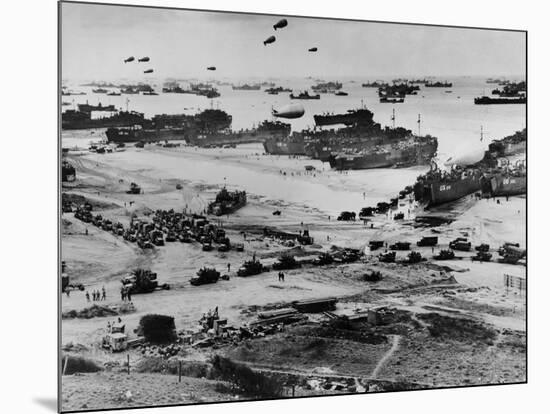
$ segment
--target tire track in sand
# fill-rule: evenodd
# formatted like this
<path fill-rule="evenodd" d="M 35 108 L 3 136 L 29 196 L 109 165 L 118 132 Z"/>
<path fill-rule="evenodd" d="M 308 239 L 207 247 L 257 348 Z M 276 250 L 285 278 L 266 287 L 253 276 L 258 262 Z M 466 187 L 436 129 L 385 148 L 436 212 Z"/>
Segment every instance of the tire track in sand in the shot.
<path fill-rule="evenodd" d="M 376 379 L 376 378 L 386 362 L 387 362 L 399 347 L 399 343 L 401 338 L 399 335 L 394 335 L 393 338 L 392 346 L 391 347 L 388 351 L 379 361 L 372 372 L 370 376 L 370 379 Z"/>

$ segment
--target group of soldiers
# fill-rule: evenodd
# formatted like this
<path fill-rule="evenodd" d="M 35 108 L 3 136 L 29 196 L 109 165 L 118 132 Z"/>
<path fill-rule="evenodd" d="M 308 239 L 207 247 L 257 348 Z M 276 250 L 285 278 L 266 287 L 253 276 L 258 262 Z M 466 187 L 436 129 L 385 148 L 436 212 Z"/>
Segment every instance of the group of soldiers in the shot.
<path fill-rule="evenodd" d="M 131 302 L 131 291 L 128 287 L 124 286 L 122 287 L 121 288 L 121 300 L 123 301 L 127 301 Z"/>
<path fill-rule="evenodd" d="M 101 290 L 101 292 L 98 290 L 93 290 L 91 296 L 93 301 L 102 301 L 106 300 L 106 291 L 104 285 Z M 87 290 L 85 294 L 88 303 L 89 301 L 90 303 L 90 294 Z"/>

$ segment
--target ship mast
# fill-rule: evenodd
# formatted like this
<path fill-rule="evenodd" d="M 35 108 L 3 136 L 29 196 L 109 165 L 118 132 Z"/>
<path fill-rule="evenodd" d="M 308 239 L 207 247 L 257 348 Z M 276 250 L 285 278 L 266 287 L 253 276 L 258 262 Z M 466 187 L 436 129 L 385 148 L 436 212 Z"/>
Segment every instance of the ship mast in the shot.
<path fill-rule="evenodd" d="M 129 98 L 126 98 L 126 112 L 130 111 L 129 110 Z"/>
<path fill-rule="evenodd" d="M 392 111 L 391 122 L 392 120 L 392 128 L 395 129 L 395 108 L 393 108 Z"/>
<path fill-rule="evenodd" d="M 422 135 L 421 134 L 421 116 L 422 115 L 418 114 L 418 121 L 417 119 L 418 127 L 418 136 Z"/>
<path fill-rule="evenodd" d="M 481 125 L 480 132 L 480 141 L 483 141 L 484 135 L 483 129 L 483 125 Z"/>

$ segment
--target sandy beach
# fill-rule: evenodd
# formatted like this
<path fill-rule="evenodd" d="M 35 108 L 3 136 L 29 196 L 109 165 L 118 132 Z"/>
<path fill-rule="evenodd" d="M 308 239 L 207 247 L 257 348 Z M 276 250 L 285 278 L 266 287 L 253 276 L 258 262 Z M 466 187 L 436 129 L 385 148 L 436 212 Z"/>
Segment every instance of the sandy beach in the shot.
<path fill-rule="evenodd" d="M 77 181 L 63 186 L 64 193 L 82 196 L 96 204 L 103 217 L 127 226 L 133 213 L 139 216 L 158 209 L 202 212 L 224 184 L 231 189 L 247 188 L 248 204 L 231 215 L 212 219 L 223 226 L 232 241 L 245 243 L 244 252 L 204 252 L 199 244 L 175 242 L 144 252 L 137 245 L 75 218 L 73 213 L 62 214 L 62 257 L 70 271 L 71 283 L 82 283 L 86 291 L 106 289 L 107 299 L 100 305 L 120 305 L 120 279 L 135 267 L 149 268 L 158 273 L 159 283 L 168 283 L 171 289 L 131 297 L 137 312 L 122 316 L 132 338 L 141 317 L 152 312 L 174 316 L 177 330 L 194 329 L 202 314 L 217 306 L 230 325 L 238 326 L 252 321 L 259 309 L 285 306 L 292 301 L 332 296 L 340 299 L 335 314 L 352 314 L 385 305 L 404 315 L 398 328 L 382 328 L 387 340 L 358 347 L 353 341 L 327 338 L 314 332 L 319 317 L 311 314 L 309 325 L 288 328 L 279 341 L 273 336 L 268 349 L 255 339 L 246 349 L 239 345 L 186 353 L 183 359 L 205 361 L 214 353 L 221 353 L 264 370 L 286 371 L 308 378 L 322 368 L 336 374 L 383 381 L 408 381 L 427 387 L 493 382 L 520 382 L 525 380 L 525 298 L 517 292 L 505 292 L 503 274 L 525 277 L 525 266 L 471 261 L 472 252 L 459 253 L 454 261 L 436 262 L 432 260 L 414 265 L 382 264 L 367 247 L 370 240 L 417 242 L 421 237 L 436 234 L 439 238 L 438 251 L 455 238 L 466 235 L 474 245 L 483 242 L 494 248 L 511 241 L 525 245 L 525 197 L 512 197 L 507 201 L 464 199 L 446 211 L 455 221 L 435 228 L 415 228 L 414 216 L 421 211 L 415 203 L 404 200 L 398 208 L 407 216 L 401 222 L 380 214 L 369 224 L 335 221 L 338 211 L 354 210 L 395 196 L 403 187 L 410 184 L 424 169 L 358 171 L 345 174 L 331 171 L 320 162 L 301 158 L 265 156 L 257 144 L 229 149 L 164 148 L 149 144 L 143 150 L 132 146 L 109 154 L 76 153 L 67 157 L 77 170 Z M 268 266 L 289 249 L 277 241 L 262 236 L 264 226 L 295 232 L 308 228 L 316 243 L 291 250 L 301 258 L 313 258 L 335 246 L 357 248 L 367 253 L 362 260 L 356 263 L 297 269 L 286 272 L 285 283 L 278 281 L 275 270 L 246 278 L 236 277 L 236 269 L 254 254 Z M 104 363 L 124 361 L 125 355 L 108 353 L 99 346 L 108 318 L 97 317 L 89 319 L 62 319 L 62 344 L 83 345 L 78 354 Z M 440 339 L 429 336 L 431 324 L 449 319 L 474 324 L 479 336 L 470 338 L 464 328 Z M 197 287 L 188 284 L 198 268 L 208 265 L 230 275 L 229 280 Z M 62 297 L 62 312 L 90 307 L 83 292 L 74 291 Z M 132 373 L 135 381 L 122 386 L 115 376 L 104 375 L 102 383 L 114 383 L 125 392 L 142 390 L 140 373 Z M 98 407 L 105 403 L 95 393 L 85 403 L 67 394 L 64 400 L 65 407 Z M 322 350 L 310 355 L 308 341 L 316 335 L 323 338 L 319 343 L 349 351 L 332 353 Z M 96 382 L 69 376 L 63 378 L 65 389 L 96 388 Z M 189 401 L 144 394 L 135 404 L 157 404 Z M 369 270 L 380 270 L 384 278 L 374 286 L 362 281 L 362 275 Z M 139 182 L 144 194 L 126 194 L 130 182 Z M 281 353 L 289 337 L 295 345 L 294 357 Z M 433 253 L 429 246 L 414 249 L 429 259 Z M 316 172 L 305 174 L 305 165 L 315 165 Z M 130 350 L 132 361 L 143 356 Z M 397 252 L 398 260 L 409 253 Z M 480 369 L 481 361 L 492 360 Z M 430 369 L 434 363 L 441 369 Z M 161 375 L 159 381 L 170 380 Z"/>

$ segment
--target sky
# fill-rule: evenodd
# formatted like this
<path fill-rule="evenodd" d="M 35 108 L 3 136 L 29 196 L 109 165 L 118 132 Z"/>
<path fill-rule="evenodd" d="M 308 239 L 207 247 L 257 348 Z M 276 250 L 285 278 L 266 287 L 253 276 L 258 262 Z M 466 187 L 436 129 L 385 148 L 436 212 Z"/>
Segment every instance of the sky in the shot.
<path fill-rule="evenodd" d="M 154 69 L 155 78 L 211 77 L 214 73 L 205 71 L 207 66 L 215 66 L 218 78 L 329 77 L 426 76 L 525 76 L 526 45 L 524 33 L 489 30 L 437 27 L 369 22 L 363 22 L 287 17 L 288 26 L 281 30 L 274 31 L 273 26 L 282 16 L 256 15 L 67 3 L 62 3 L 62 75 L 64 79 L 95 80 L 139 79 L 145 69 Z M 150 56 L 150 63 L 122 63 L 127 56 Z M 277 38 L 274 43 L 264 46 L 262 41 L 273 35 Z M 318 47 L 318 53 L 307 52 L 310 47 Z"/>

